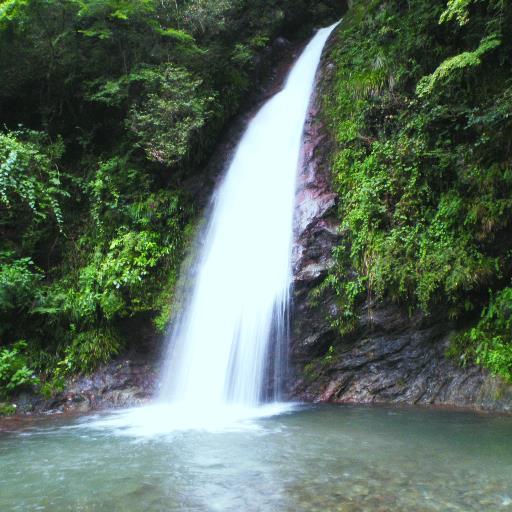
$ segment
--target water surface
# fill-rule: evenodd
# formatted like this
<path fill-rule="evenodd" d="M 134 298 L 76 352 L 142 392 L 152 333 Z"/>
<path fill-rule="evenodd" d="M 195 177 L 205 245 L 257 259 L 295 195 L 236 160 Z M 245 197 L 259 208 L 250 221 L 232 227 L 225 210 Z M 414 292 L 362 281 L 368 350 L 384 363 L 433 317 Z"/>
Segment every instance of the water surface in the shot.
<path fill-rule="evenodd" d="M 176 420 L 175 428 L 165 428 L 169 418 L 146 409 L 73 418 L 48 418 L 14 430 L 7 421 L 0 435 L 0 511 L 99 511 L 103 512 L 210 511 L 512 511 L 512 417 L 478 415 L 471 413 L 418 409 L 406 410 L 360 407 L 315 406 L 299 407 L 274 415 L 271 409 L 263 417 L 250 419 L 243 415 L 212 423 L 210 429 L 195 429 Z"/>

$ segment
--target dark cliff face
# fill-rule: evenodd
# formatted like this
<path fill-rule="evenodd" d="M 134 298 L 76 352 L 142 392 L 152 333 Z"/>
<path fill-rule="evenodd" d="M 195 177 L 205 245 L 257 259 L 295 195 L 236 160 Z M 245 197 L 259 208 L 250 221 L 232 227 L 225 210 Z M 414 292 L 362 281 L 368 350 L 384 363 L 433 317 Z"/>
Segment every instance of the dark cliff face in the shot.
<path fill-rule="evenodd" d="M 445 355 L 454 326 L 443 318 L 442 312 L 427 317 L 419 313 L 411 317 L 404 309 L 394 304 L 377 303 L 370 298 L 359 308 L 359 326 L 349 336 L 340 336 L 331 322 L 339 313 L 334 292 L 319 286 L 324 280 L 332 263 L 332 251 L 342 235 L 337 230 L 336 206 L 337 198 L 331 187 L 329 163 L 331 141 L 319 118 L 319 98 L 332 72 L 328 47 L 320 66 L 316 97 L 312 101 L 305 128 L 303 150 L 298 182 L 293 263 L 294 287 L 291 323 L 290 357 L 291 375 L 288 387 L 292 398 L 310 401 L 377 403 L 431 404 L 512 412 L 512 387 L 477 367 L 462 368 Z"/>

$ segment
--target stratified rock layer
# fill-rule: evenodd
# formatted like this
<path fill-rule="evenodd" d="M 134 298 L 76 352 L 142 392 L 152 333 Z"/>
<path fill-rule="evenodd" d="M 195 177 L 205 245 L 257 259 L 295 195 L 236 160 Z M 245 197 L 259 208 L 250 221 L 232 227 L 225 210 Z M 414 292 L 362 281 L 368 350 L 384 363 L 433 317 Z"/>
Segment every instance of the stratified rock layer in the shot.
<path fill-rule="evenodd" d="M 297 202 L 293 256 L 294 289 L 291 322 L 290 360 L 292 369 L 288 387 L 292 398 L 309 401 L 373 403 L 431 404 L 501 411 L 512 411 L 512 387 L 475 366 L 462 368 L 445 355 L 454 326 L 440 314 L 427 317 L 421 313 L 411 317 L 401 308 L 395 305 L 375 302 L 370 299 L 359 309 L 359 327 L 349 336 L 341 337 L 331 325 L 331 320 L 339 313 L 334 292 L 327 290 L 320 291 L 318 286 L 325 278 L 332 263 L 332 250 L 342 236 L 338 231 L 339 222 L 335 216 L 337 198 L 331 186 L 329 160 L 331 143 L 319 117 L 319 98 L 333 71 L 326 51 L 319 74 L 322 78 L 310 108 L 305 130 L 301 169 L 298 181 Z"/>

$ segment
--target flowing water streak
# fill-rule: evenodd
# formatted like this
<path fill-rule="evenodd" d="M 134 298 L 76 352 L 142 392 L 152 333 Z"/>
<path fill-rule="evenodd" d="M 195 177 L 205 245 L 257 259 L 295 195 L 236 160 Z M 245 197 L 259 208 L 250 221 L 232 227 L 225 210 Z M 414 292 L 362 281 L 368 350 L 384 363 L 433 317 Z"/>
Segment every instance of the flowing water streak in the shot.
<path fill-rule="evenodd" d="M 293 67 L 283 89 L 266 103 L 248 125 L 222 183 L 214 195 L 212 212 L 194 269 L 195 279 L 190 298 L 170 337 L 168 354 L 162 378 L 161 401 L 194 405 L 206 403 L 211 410 L 229 404 L 246 407 L 257 406 L 262 400 L 266 381 L 271 370 L 279 373 L 282 363 L 279 357 L 286 330 L 286 312 L 291 281 L 291 250 L 295 187 L 302 133 L 315 76 L 325 42 L 335 25 L 318 31 Z M 272 397 L 276 398 L 279 379 L 274 379 Z M 276 360 L 268 362 L 271 352 Z"/>

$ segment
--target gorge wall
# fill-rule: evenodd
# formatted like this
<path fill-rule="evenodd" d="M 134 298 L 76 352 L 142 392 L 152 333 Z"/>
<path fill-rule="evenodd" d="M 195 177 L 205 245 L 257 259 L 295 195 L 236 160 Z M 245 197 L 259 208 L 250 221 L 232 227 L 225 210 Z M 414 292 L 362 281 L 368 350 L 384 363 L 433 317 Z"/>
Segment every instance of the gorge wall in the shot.
<path fill-rule="evenodd" d="M 333 143 L 322 123 L 320 112 L 320 98 L 331 78 L 333 67 L 328 48 L 322 60 L 316 95 L 312 100 L 305 128 L 302 162 L 299 176 L 293 257 L 294 291 L 293 295 L 290 356 L 292 370 L 289 385 L 290 396 L 295 399 L 318 402 L 422 404 L 500 411 L 512 411 L 512 386 L 476 366 L 462 367 L 445 355 L 450 338 L 456 327 L 440 313 L 427 316 L 418 312 L 411 316 L 400 306 L 368 298 L 358 308 L 359 323 L 354 333 L 341 337 L 331 320 L 340 314 L 334 290 L 318 286 L 324 281 L 333 262 L 332 250 L 344 235 L 337 230 L 339 222 L 336 216 L 337 197 L 331 186 L 330 165 L 330 152 Z"/>
<path fill-rule="evenodd" d="M 334 68 L 328 47 L 321 62 L 315 96 L 312 100 L 306 122 L 297 191 L 293 261 L 294 286 L 291 320 L 289 398 L 311 402 L 419 404 L 501 411 L 512 411 L 512 387 L 477 366 L 461 367 L 445 355 L 455 324 L 444 319 L 442 312 L 428 316 L 418 313 L 411 316 L 401 307 L 395 304 L 378 301 L 370 297 L 359 306 L 359 325 L 351 335 L 341 336 L 330 321 L 340 313 L 335 292 L 327 287 L 321 287 L 333 263 L 332 250 L 342 240 L 337 213 L 338 198 L 332 187 L 330 163 L 333 143 L 321 119 L 320 98 L 332 78 Z M 157 390 L 159 344 L 151 340 L 142 351 L 128 354 L 101 368 L 92 375 L 74 378 L 69 381 L 64 392 L 48 400 L 25 394 L 17 398 L 19 411 L 76 411 L 137 405 L 148 402 Z M 199 205 L 204 206 L 242 131 L 257 107 L 280 87 L 294 55 L 299 51 L 281 38 L 275 42 L 271 51 L 279 57 L 281 64 L 275 67 L 271 78 L 250 102 L 254 106 L 234 121 L 204 173 L 185 184 L 197 200 Z"/>

